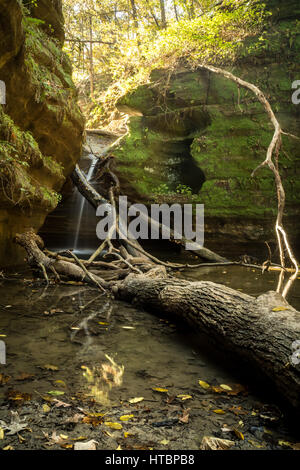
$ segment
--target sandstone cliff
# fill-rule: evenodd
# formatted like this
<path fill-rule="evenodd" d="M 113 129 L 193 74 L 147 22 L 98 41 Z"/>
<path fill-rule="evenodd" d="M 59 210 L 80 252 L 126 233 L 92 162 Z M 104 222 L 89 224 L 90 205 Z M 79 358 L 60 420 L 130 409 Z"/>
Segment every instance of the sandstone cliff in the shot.
<path fill-rule="evenodd" d="M 6 105 L 0 105 L 0 266 L 15 264 L 23 260 L 24 255 L 13 243 L 14 234 L 32 226 L 37 229 L 42 225 L 47 214 L 56 207 L 60 197 L 58 193 L 80 156 L 84 121 L 77 104 L 77 93 L 71 77 L 72 71 L 68 57 L 62 51 L 64 36 L 61 0 L 41 0 L 29 10 L 20 0 L 0 0 L 0 79 L 6 83 Z"/>
<path fill-rule="evenodd" d="M 274 219 L 276 212 L 276 191 L 272 173 L 266 169 L 260 171 L 254 179 L 250 176 L 253 169 L 264 159 L 273 131 L 263 108 L 249 91 L 240 90 L 240 102 L 236 85 L 221 77 L 200 69 L 195 70 L 182 66 L 170 74 L 168 69 L 154 70 L 149 85 L 141 86 L 130 94 L 123 97 L 119 103 L 120 109 L 131 113 L 128 136 L 115 153 L 118 158 L 120 179 L 128 194 L 133 200 L 168 202 L 192 202 L 205 204 L 206 232 L 210 239 L 232 237 L 236 240 L 265 240 L 274 237 Z M 263 34 L 247 39 L 239 56 L 234 63 L 223 64 L 224 68 L 259 86 L 269 99 L 283 128 L 289 132 L 300 135 L 300 106 L 292 103 L 292 82 L 300 78 L 300 9 L 298 1 L 292 0 L 284 2 L 269 0 L 267 5 L 272 14 Z M 298 141 L 285 137 L 280 159 L 280 169 L 283 176 L 287 195 L 286 220 L 294 240 L 300 232 L 300 186 L 299 169 L 300 149 Z M 169 84 L 165 91 L 165 83 Z"/>

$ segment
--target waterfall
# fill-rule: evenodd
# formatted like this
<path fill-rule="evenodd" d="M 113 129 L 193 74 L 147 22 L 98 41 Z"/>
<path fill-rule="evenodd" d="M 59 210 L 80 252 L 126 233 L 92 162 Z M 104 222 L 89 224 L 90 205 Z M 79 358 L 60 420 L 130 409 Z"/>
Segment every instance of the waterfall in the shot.
<path fill-rule="evenodd" d="M 75 232 L 75 237 L 73 247 L 74 252 L 78 251 L 78 242 L 82 221 L 82 217 L 84 212 L 85 206 L 87 203 L 86 199 L 80 194 L 78 190 L 77 196 L 79 199 L 79 210 L 76 229 Z M 89 183 L 93 175 L 94 169 L 98 159 L 92 154 L 89 154 L 88 157 L 90 160 L 90 166 L 86 177 L 87 180 Z M 75 207 L 77 206 L 76 204 Z"/>

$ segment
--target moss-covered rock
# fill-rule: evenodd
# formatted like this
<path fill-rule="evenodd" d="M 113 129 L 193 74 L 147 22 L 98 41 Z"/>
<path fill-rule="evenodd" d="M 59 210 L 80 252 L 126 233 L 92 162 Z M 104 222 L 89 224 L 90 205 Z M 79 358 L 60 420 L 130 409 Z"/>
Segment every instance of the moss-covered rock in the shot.
<path fill-rule="evenodd" d="M 135 110 L 135 116 L 130 118 L 129 133 L 116 151 L 119 163 L 119 176 L 130 198 L 151 202 L 164 199 L 180 200 L 182 195 L 176 188 L 182 184 L 193 191 L 185 193 L 188 200 L 205 204 L 206 230 L 212 236 L 233 236 L 238 239 L 266 239 L 273 235 L 274 219 L 277 208 L 276 190 L 272 173 L 267 169 L 260 170 L 253 179 L 250 174 L 264 158 L 273 134 L 273 129 L 263 108 L 254 95 L 244 89 L 238 90 L 233 82 L 200 68 L 192 71 L 184 68 L 174 72 L 170 79 L 168 70 L 155 70 L 148 85 L 141 86 L 120 100 L 119 107 Z M 246 39 L 237 61 L 223 66 L 238 76 L 259 86 L 269 100 L 284 130 L 299 136 L 300 124 L 300 107 L 292 103 L 292 82 L 300 78 L 300 12 L 298 3 L 292 0 L 283 3 L 271 0 L 269 4 L 273 12 L 272 20 L 264 32 L 258 36 Z M 286 220 L 291 227 L 292 235 L 296 238 L 300 231 L 300 185 L 299 170 L 300 148 L 297 140 L 284 136 L 279 162 L 287 197 Z M 178 164 L 179 159 L 190 162 L 188 166 Z"/>
<path fill-rule="evenodd" d="M 77 94 L 72 79 L 72 69 L 68 57 L 62 52 L 63 32 L 63 18 L 61 12 L 61 1 L 53 0 L 42 0 L 29 11 L 20 0 L 0 0 L 0 79 L 6 83 L 6 104 L 0 108 L 0 265 L 15 264 L 23 259 L 24 253 L 13 244 L 13 237 L 17 231 L 22 231 L 31 226 L 37 229 L 42 225 L 47 214 L 56 207 L 59 199 L 59 191 L 81 155 L 82 138 L 84 122 L 77 104 Z"/>

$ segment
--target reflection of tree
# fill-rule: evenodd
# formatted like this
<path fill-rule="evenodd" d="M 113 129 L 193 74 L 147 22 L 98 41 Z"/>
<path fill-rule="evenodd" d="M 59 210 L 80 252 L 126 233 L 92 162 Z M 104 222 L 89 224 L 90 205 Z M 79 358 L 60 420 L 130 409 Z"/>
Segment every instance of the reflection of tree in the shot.
<path fill-rule="evenodd" d="M 88 347 L 93 343 L 92 338 L 89 329 L 89 322 L 93 320 L 98 316 L 104 313 L 106 313 L 106 321 L 109 321 L 113 308 L 112 304 L 108 301 L 102 308 L 100 311 L 97 311 L 90 314 L 81 321 L 79 323 L 76 327 L 77 328 L 73 330 L 71 334 L 71 341 L 74 341 L 77 334 L 81 331 L 83 331 L 86 337 L 85 346 Z M 98 298 L 100 297 L 104 294 L 101 294 L 96 297 Z M 97 299 L 92 299 L 88 304 Z M 86 306 L 81 309 L 82 311 Z"/>

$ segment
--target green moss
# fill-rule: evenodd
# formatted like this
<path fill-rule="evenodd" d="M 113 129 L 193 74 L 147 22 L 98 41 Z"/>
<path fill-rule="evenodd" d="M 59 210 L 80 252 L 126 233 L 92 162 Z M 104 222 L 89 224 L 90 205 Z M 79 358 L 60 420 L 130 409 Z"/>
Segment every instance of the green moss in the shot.
<path fill-rule="evenodd" d="M 45 168 L 50 178 L 53 176 L 57 181 L 63 181 L 63 168 L 50 156 L 45 156 L 41 153 L 38 145 L 31 133 L 22 131 L 17 127 L 9 116 L 4 113 L 2 108 L 0 108 L 0 178 L 4 192 L 4 199 L 8 203 L 17 204 L 21 207 L 30 207 L 34 204 L 53 209 L 57 204 L 59 196 L 56 192 L 51 189 L 42 186 L 33 176 L 33 172 L 35 168 Z"/>

